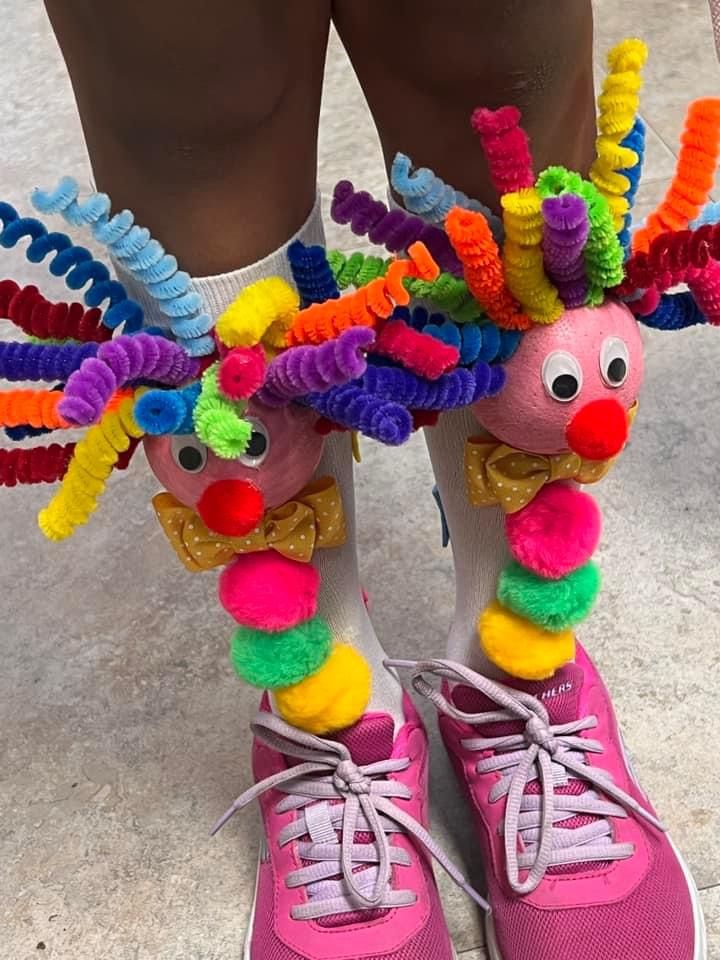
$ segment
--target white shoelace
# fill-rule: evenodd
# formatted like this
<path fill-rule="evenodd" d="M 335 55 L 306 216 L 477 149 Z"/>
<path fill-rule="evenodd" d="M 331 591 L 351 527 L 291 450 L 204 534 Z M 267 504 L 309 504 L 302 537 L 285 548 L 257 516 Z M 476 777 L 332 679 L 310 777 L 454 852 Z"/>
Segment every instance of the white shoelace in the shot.
<path fill-rule="evenodd" d="M 393 865 L 409 865 L 408 853 L 390 843 L 390 837 L 399 832 L 410 836 L 420 848 L 441 865 L 451 879 L 485 910 L 490 908 L 417 819 L 404 812 L 393 799 L 411 800 L 411 790 L 400 782 L 387 779 L 388 774 L 408 769 L 410 758 L 393 758 L 366 765 L 355 765 L 348 749 L 340 742 L 324 739 L 294 728 L 276 716 L 263 712 L 251 724 L 254 735 L 274 750 L 303 762 L 264 779 L 240 795 L 212 829 L 213 835 L 237 812 L 273 788 L 288 795 L 276 806 L 276 813 L 296 811 L 299 816 L 278 835 L 281 846 L 298 840 L 298 857 L 311 863 L 289 874 L 284 880 L 289 887 L 307 886 L 309 900 L 292 908 L 293 919 L 306 920 L 364 909 L 397 908 L 415 903 L 416 896 L 411 890 L 392 890 L 391 879 Z M 372 834 L 370 843 L 355 843 L 356 832 Z M 299 841 L 307 835 L 310 841 Z"/>
<path fill-rule="evenodd" d="M 437 710 L 456 720 L 476 727 L 497 722 L 518 721 L 524 725 L 518 733 L 504 736 L 468 738 L 461 743 L 468 751 L 493 752 L 478 762 L 478 773 L 498 772 L 502 777 L 489 792 L 490 802 L 507 797 L 503 828 L 507 879 L 515 893 L 522 895 L 535 891 L 550 867 L 572 863 L 626 859 L 634 854 L 633 844 L 614 842 L 611 818 L 627 818 L 629 810 L 660 830 L 664 829 L 655 816 L 615 783 L 605 770 L 588 765 L 585 755 L 605 752 L 602 743 L 577 735 L 598 725 L 596 717 L 590 716 L 560 725 L 552 725 L 544 705 L 532 695 L 504 686 L 452 661 L 438 660 L 421 661 L 385 661 L 388 668 L 411 669 L 414 690 L 433 703 Z M 461 712 L 424 678 L 425 674 L 470 686 L 498 706 L 499 710 L 473 714 Z M 584 783 L 587 789 L 576 795 L 556 792 L 556 787 L 567 785 L 572 779 Z M 555 825 L 582 815 L 594 818 L 589 824 L 569 830 Z M 541 794 L 527 794 L 527 784 L 538 780 Z M 529 871 L 521 882 L 520 872 Z M 597 791 L 610 798 L 604 800 Z"/>

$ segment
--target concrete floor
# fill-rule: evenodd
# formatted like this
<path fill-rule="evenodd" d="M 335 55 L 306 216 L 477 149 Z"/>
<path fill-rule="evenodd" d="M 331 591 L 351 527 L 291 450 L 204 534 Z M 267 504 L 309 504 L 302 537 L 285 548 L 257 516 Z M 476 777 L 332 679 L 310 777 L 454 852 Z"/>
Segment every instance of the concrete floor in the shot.
<path fill-rule="evenodd" d="M 76 540 L 48 549 L 32 519 L 48 491 L 23 488 L 3 494 L 0 621 L 5 625 L 0 683 L 0 941 L 7 960 L 228 960 L 239 957 L 253 880 L 257 826 L 253 812 L 237 818 L 215 841 L 207 839 L 208 826 L 248 782 L 247 727 L 256 699 L 234 679 L 226 658 L 227 623 L 207 579 L 187 576 L 169 550 L 148 504 L 156 485 L 139 459 L 129 477 L 121 478 L 96 519 Z M 720 778 L 716 672 L 720 667 L 720 586 L 718 482 L 720 402 L 717 372 L 720 340 L 715 329 L 649 337 L 647 384 L 631 447 L 600 492 L 607 520 L 602 559 L 606 585 L 601 606 L 582 634 L 603 669 L 646 786 L 695 873 L 710 928 L 710 957 L 720 960 Z M 368 443 L 358 477 L 364 575 L 373 598 L 376 627 L 392 655 L 441 653 L 453 597 L 451 557 L 442 551 L 423 441 L 416 437 L 402 457 Z M 67 76 L 38 0 L 0 0 L 0 183 L 3 197 L 27 210 L 26 191 L 68 172 L 87 180 L 88 164 Z M 704 0 L 597 0 L 598 50 L 603 53 L 621 36 L 639 34 L 652 45 L 642 110 L 652 132 L 642 205 L 646 210 L 662 194 L 670 176 L 685 102 L 720 88 Z M 377 140 L 361 95 L 338 42 L 332 42 L 322 119 L 320 181 L 326 193 L 342 175 L 380 194 L 384 179 Z M 463 811 L 439 749 L 432 768 L 436 832 L 456 854 L 472 848 L 463 837 Z M 440 878 L 451 931 L 464 960 L 484 958 L 478 918 L 471 904 Z M 3 275 L 45 284 L 45 276 L 14 253 L 3 252 Z M 339 247 L 349 240 L 331 226 L 328 240 Z"/>

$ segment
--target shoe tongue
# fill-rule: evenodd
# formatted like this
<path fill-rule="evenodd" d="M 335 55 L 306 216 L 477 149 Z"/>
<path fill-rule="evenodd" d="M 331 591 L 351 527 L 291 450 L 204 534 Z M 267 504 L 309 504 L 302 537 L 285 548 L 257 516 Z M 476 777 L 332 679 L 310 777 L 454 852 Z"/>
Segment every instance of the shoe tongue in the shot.
<path fill-rule="evenodd" d="M 551 725 L 559 725 L 571 722 L 578 718 L 578 704 L 584 681 L 584 673 L 581 667 L 573 662 L 562 667 L 549 679 L 538 681 L 529 681 L 507 676 L 501 681 L 503 685 L 529 694 L 539 700 L 548 712 Z M 493 700 L 474 688 L 463 685 L 453 687 L 452 698 L 455 706 L 464 712 L 471 713 L 496 712 L 500 708 Z M 499 727 L 515 726 L 518 721 L 506 721 L 490 725 L 494 728 Z M 494 731 L 494 735 L 504 736 L 505 730 Z"/>
<path fill-rule="evenodd" d="M 332 736 L 334 740 L 341 743 L 348 749 L 355 764 L 362 766 L 389 759 L 393 754 L 395 725 L 392 717 L 385 713 L 368 713 L 352 726 Z"/>

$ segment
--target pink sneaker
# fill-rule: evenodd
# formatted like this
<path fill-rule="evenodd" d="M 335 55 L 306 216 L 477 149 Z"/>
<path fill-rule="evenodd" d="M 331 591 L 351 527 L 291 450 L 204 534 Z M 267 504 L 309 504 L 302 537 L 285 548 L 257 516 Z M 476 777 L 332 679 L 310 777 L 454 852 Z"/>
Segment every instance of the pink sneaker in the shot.
<path fill-rule="evenodd" d="M 394 737 L 394 720 L 387 714 L 368 714 L 353 727 L 329 741 L 297 730 L 269 712 L 266 704 L 254 722 L 253 766 L 257 784 L 238 799 L 213 829 L 213 834 L 235 811 L 259 799 L 266 837 L 261 847 L 254 906 L 245 944 L 244 960 L 451 960 L 454 955 L 428 856 L 434 857 L 482 906 L 487 906 L 428 836 L 428 744 L 423 724 L 409 698 L 405 698 L 405 724 Z"/>
<path fill-rule="evenodd" d="M 577 660 L 558 671 L 551 680 L 539 682 L 507 681 L 502 685 L 457 664 L 439 660 L 413 664 L 413 686 L 439 708 L 441 733 L 460 781 L 472 804 L 481 851 L 484 859 L 492 914 L 486 920 L 487 946 L 490 960 L 706 960 L 706 939 L 699 899 L 691 875 L 656 818 L 627 758 L 607 690 L 585 652 L 578 647 Z M 442 693 L 430 686 L 422 674 L 444 677 Z"/>

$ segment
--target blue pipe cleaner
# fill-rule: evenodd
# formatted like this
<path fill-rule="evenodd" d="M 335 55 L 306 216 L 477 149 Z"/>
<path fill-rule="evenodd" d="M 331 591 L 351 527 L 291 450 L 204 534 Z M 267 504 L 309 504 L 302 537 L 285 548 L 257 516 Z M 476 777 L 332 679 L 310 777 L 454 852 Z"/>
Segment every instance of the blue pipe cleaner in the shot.
<path fill-rule="evenodd" d="M 621 142 L 621 146 L 631 149 L 638 155 L 638 161 L 630 168 L 622 169 L 621 173 L 629 180 L 629 187 L 624 196 L 628 200 L 630 208 L 624 219 L 624 225 L 617 236 L 625 252 L 626 260 L 630 253 L 632 218 L 632 212 L 641 178 L 645 155 L 646 133 L 646 127 L 641 118 L 637 115 L 631 130 Z"/>
<path fill-rule="evenodd" d="M 704 225 L 714 225 L 720 222 L 720 201 L 711 201 L 704 206 L 700 213 L 689 225 L 690 229 L 694 230 Z"/>
<path fill-rule="evenodd" d="M 193 411 L 201 390 L 201 381 L 197 382 L 177 390 L 167 390 L 153 389 L 143 394 L 136 403 L 133 411 L 136 422 L 145 433 L 155 436 L 173 434 L 183 435 L 194 433 Z"/>
<path fill-rule="evenodd" d="M 403 405 L 383 399 L 369 392 L 356 382 L 334 387 L 323 393 L 308 394 L 303 400 L 320 415 L 348 429 L 360 431 L 363 435 L 389 445 L 400 445 L 408 439 L 412 431 L 413 423 L 411 414 Z"/>
<path fill-rule="evenodd" d="M 651 314 L 644 316 L 637 316 L 638 321 L 648 327 L 661 330 L 677 330 L 696 325 L 707 324 L 707 319 L 698 306 L 690 292 L 681 292 L 673 294 L 663 294 L 657 307 Z"/>
<path fill-rule="evenodd" d="M 425 167 L 412 170 L 412 160 L 402 153 L 396 153 L 391 169 L 391 187 L 401 196 L 405 209 L 430 223 L 442 225 L 449 211 L 456 206 L 482 213 L 488 221 L 496 240 L 502 241 L 504 232 L 501 219 L 494 214 L 485 205 L 447 184 L 430 169 Z"/>
<path fill-rule="evenodd" d="M 476 361 L 481 360 L 487 363 L 504 362 L 511 358 L 519 345 L 522 335 L 520 331 L 502 329 L 491 323 L 469 323 L 457 324 L 441 313 L 430 314 L 424 306 L 416 306 L 411 310 L 405 306 L 399 306 L 393 312 L 393 318 L 401 320 L 413 328 L 427 333 L 459 349 L 461 365 L 472 366 Z"/>
<path fill-rule="evenodd" d="M 33 438 L 53 432 L 52 429 L 41 427 L 33 427 L 29 425 L 20 425 L 13 427 L 5 427 L 4 432 L 7 438 L 15 442 L 21 441 L 26 439 Z"/>
<path fill-rule="evenodd" d="M 113 330 L 124 323 L 124 333 L 135 333 L 143 327 L 143 311 L 139 304 L 128 298 L 125 288 L 119 281 L 111 280 L 107 267 L 93 258 L 89 250 L 73 244 L 68 235 L 57 232 L 48 232 L 45 226 L 35 218 L 20 217 L 15 208 L 7 202 L 0 202 L 0 245 L 7 249 L 15 247 L 25 236 L 31 240 L 24 253 L 30 263 L 41 263 L 49 254 L 53 254 L 48 269 L 53 276 L 64 277 L 67 286 L 72 290 L 79 290 L 89 284 L 84 293 L 84 301 L 88 307 L 98 307 L 107 299 L 109 304 L 103 316 L 103 324 Z"/>
<path fill-rule="evenodd" d="M 304 308 L 312 303 L 320 303 L 340 297 L 340 291 L 327 259 L 325 248 L 319 245 L 306 246 L 301 241 L 297 240 L 290 244 L 287 250 L 287 254 L 294 280 Z"/>
<path fill-rule="evenodd" d="M 79 186 L 72 177 L 63 177 L 51 192 L 37 189 L 31 194 L 31 201 L 36 209 L 45 214 L 58 213 L 70 224 L 89 228 L 92 234 L 133 278 L 143 285 L 150 296 L 157 301 L 160 311 L 168 317 L 173 334 L 190 356 L 204 356 L 212 353 L 215 348 L 214 340 L 210 333 L 213 327 L 213 319 L 202 311 L 202 297 L 193 289 L 189 273 L 179 270 L 176 258 L 166 253 L 161 244 L 152 237 L 149 230 L 136 224 L 132 211 L 124 210 L 111 217 L 111 200 L 106 194 L 92 193 L 83 203 L 78 202 Z"/>
<path fill-rule="evenodd" d="M 85 359 L 96 355 L 99 344 L 92 342 L 79 345 L 47 345 L 24 342 L 9 341 L 0 343 L 0 377 L 10 381 L 66 381 L 72 372 L 79 368 Z"/>

